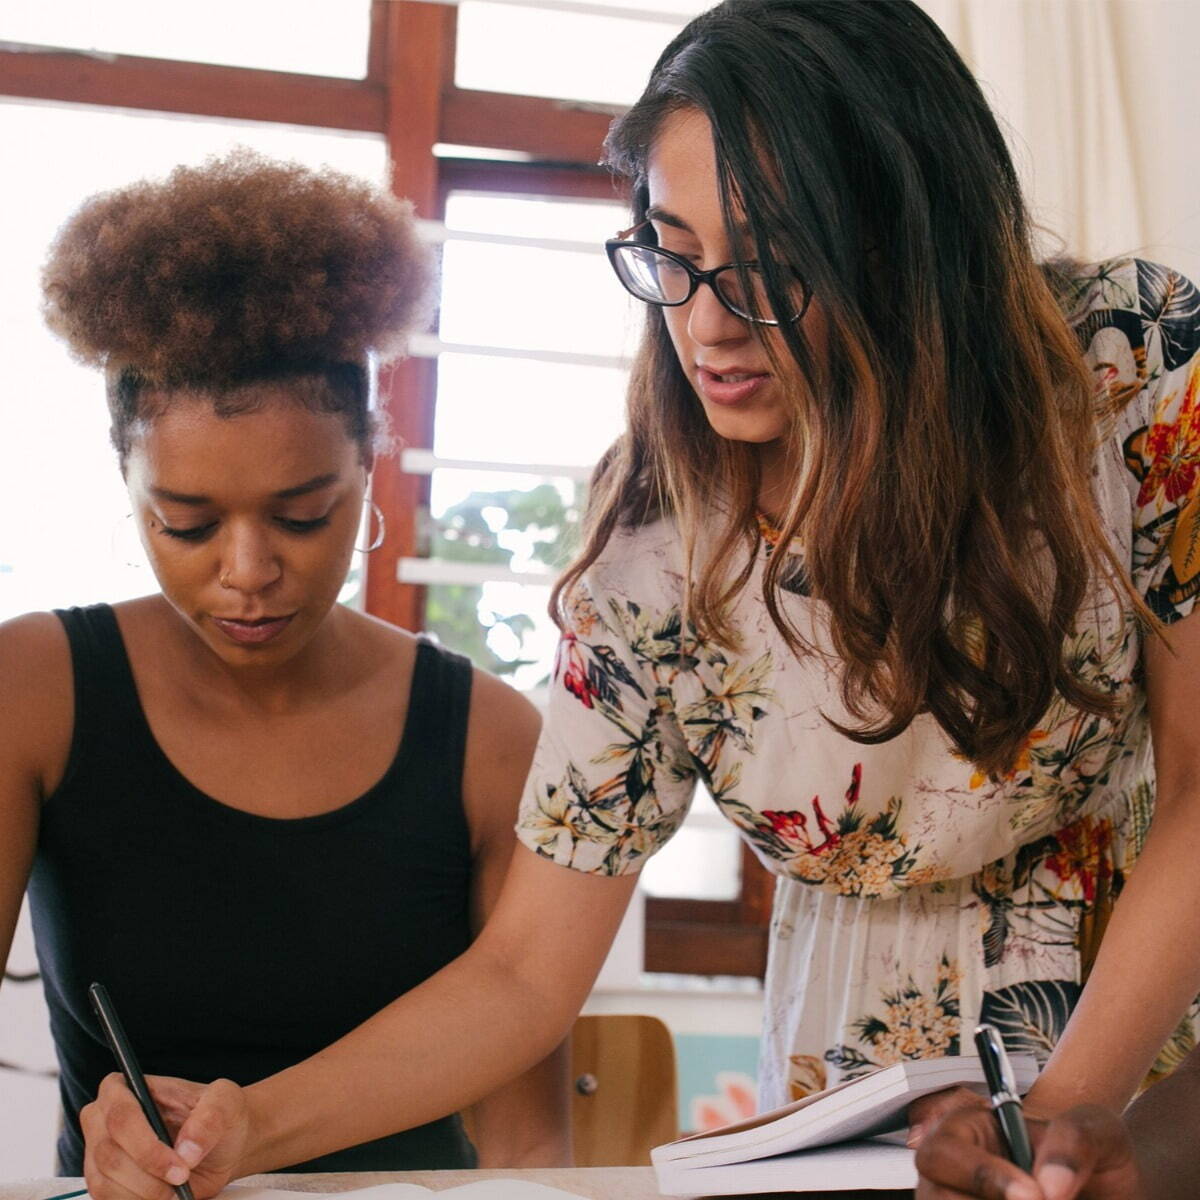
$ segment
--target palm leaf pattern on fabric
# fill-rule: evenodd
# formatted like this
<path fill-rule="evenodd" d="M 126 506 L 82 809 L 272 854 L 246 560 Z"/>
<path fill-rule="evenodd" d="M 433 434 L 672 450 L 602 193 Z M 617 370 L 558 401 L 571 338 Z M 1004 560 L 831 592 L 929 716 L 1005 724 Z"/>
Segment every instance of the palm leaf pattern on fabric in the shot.
<path fill-rule="evenodd" d="M 1155 795 L 1154 790 L 1147 781 L 1141 779 L 1129 794 L 1129 810 L 1131 818 L 1130 835 L 1135 856 L 1140 856 L 1151 826 L 1155 804 Z"/>
<path fill-rule="evenodd" d="M 774 694 L 766 683 L 772 671 L 772 659 L 769 651 L 748 666 L 726 662 L 722 656 L 718 664 L 715 688 L 705 687 L 705 694 L 701 699 L 680 709 L 679 718 L 683 727 L 700 736 L 693 744 L 693 753 L 707 762 L 717 761 L 727 741 L 732 741 L 742 752 L 753 752 L 752 735 L 754 723 L 766 716 L 766 705 L 774 699 Z"/>
<path fill-rule="evenodd" d="M 1137 272 L 1141 311 L 1148 342 L 1155 333 L 1161 338 L 1164 370 L 1171 371 L 1184 364 L 1200 350 L 1200 293 L 1190 281 L 1173 270 L 1156 263 L 1138 259 Z"/>
<path fill-rule="evenodd" d="M 1196 1046 L 1193 1015 L 1189 1013 L 1176 1028 L 1157 1056 L 1149 1074 L 1149 1081 L 1154 1082 L 1170 1074 L 1183 1063 Z"/>
<path fill-rule="evenodd" d="M 1040 1065 L 1045 1063 L 1064 1030 L 1082 990 L 1077 982 L 1066 980 L 1020 982 L 984 995 L 979 1020 L 994 1025 L 999 1031 L 1007 1048 L 1013 1052 L 1033 1053 Z"/>
<path fill-rule="evenodd" d="M 625 600 L 623 604 L 615 597 L 610 599 L 610 608 L 620 628 L 625 629 L 629 648 L 637 662 L 658 672 L 664 669 L 672 675 L 681 671 L 693 671 L 700 661 L 695 652 L 696 640 L 694 633 L 684 640 L 681 613 L 676 605 L 655 617 L 645 612 L 639 604 L 631 600 Z"/>

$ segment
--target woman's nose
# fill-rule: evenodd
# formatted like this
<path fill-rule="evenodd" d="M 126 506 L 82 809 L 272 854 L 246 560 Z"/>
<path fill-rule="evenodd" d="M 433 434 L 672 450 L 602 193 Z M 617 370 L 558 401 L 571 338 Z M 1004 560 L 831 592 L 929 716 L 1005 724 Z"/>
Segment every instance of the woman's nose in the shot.
<path fill-rule="evenodd" d="M 688 304 L 688 319 L 687 326 L 689 337 L 697 344 L 711 346 L 734 340 L 743 339 L 749 335 L 749 323 L 728 310 L 718 298 L 711 284 L 702 283 Z"/>
<path fill-rule="evenodd" d="M 219 580 L 224 587 L 248 594 L 261 592 L 279 579 L 282 573 L 281 565 L 267 537 L 260 532 L 248 529 L 231 529 L 227 535 L 219 567 Z"/>

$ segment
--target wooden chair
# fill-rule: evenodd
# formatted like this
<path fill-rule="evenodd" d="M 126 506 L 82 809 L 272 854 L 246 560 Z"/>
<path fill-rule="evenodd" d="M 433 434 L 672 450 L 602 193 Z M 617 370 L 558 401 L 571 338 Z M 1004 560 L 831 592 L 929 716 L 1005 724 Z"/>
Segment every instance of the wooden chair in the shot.
<path fill-rule="evenodd" d="M 575 1022 L 572 1037 L 572 1121 L 575 1165 L 581 1167 L 648 1165 L 650 1148 L 678 1137 L 678 1098 L 674 1046 L 668 1027 L 658 1018 L 642 1015 L 584 1015 Z"/>

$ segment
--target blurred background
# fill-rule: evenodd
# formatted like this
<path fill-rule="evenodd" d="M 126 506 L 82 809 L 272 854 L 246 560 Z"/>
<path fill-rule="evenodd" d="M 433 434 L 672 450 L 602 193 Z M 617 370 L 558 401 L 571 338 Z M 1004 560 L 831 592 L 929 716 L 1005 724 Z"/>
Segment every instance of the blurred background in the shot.
<path fill-rule="evenodd" d="M 379 383 L 397 445 L 376 467 L 373 494 L 388 516 L 385 545 L 356 565 L 342 599 L 409 628 L 427 630 L 538 699 L 551 668 L 556 633 L 545 612 L 552 577 L 571 555 L 590 468 L 622 427 L 624 382 L 641 315 L 610 275 L 601 244 L 626 224 L 622 191 L 597 164 L 607 122 L 637 95 L 661 49 L 700 6 L 689 0 L 460 0 L 209 0 L 203 5 L 165 5 L 154 0 L 48 0 L 0 6 L 0 140 L 9 163 L 0 206 L 0 620 L 33 609 L 118 600 L 153 590 L 109 444 L 101 378 L 75 364 L 40 325 L 38 271 L 54 231 L 86 195 L 244 144 L 271 155 L 350 172 L 414 199 L 425 237 L 441 249 L 439 321 Z M 974 69 L 1006 128 L 1048 251 L 1065 248 L 1085 259 L 1135 251 L 1200 277 L 1200 174 L 1192 147 L 1200 93 L 1193 48 L 1200 43 L 1200 7 L 1191 0 L 921 0 Z M 594 1011 L 638 1010 L 663 1015 L 677 1037 L 683 1126 L 703 1128 L 737 1116 L 753 1076 L 770 882 L 702 795 L 681 834 L 645 868 L 642 889 L 589 1007 Z M 34 953 L 24 920 L 0 996 L 0 1161 L 11 1176 L 49 1173 L 58 1099 Z"/>

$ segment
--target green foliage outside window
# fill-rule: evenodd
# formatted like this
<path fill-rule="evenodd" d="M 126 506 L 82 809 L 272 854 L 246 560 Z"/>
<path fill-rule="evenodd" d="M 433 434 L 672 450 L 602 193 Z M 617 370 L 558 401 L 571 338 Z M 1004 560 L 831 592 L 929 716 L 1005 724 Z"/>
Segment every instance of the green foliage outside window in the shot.
<path fill-rule="evenodd" d="M 583 501 L 580 487 L 568 503 L 558 487 L 546 482 L 531 489 L 472 493 L 436 520 L 429 555 L 448 562 L 483 563 L 511 570 L 514 558 L 531 559 L 558 571 L 568 562 L 577 545 L 578 505 Z M 508 675 L 535 660 L 520 653 L 535 624 L 527 612 L 505 614 L 492 611 L 483 603 L 483 587 L 464 585 L 434 585 L 426 590 L 425 627 L 447 646 L 472 658 L 476 665 L 499 675 Z M 517 652 L 510 657 L 496 651 L 504 642 L 491 634 L 504 625 L 516 639 Z"/>

